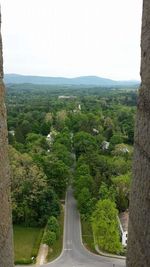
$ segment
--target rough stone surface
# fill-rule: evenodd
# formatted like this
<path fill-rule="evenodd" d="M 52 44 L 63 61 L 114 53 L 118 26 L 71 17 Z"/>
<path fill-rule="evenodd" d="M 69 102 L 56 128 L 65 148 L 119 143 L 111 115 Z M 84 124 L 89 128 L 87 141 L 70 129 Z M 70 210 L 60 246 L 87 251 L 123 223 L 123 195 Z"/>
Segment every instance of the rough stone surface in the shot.
<path fill-rule="evenodd" d="M 141 44 L 141 73 L 142 83 L 139 92 L 138 106 L 136 122 L 135 130 L 135 134 L 134 141 L 135 139 L 134 152 L 133 175 L 133 179 L 131 192 L 130 199 L 130 208 L 129 231 L 128 243 L 127 264 L 128 267 L 150 267 L 150 0 L 144 0 L 143 3 L 142 33 Z"/>
<path fill-rule="evenodd" d="M 3 83 L 3 67 L 2 48 L 2 44 L 1 33 L 0 36 L 0 267 L 12 267 L 13 265 L 13 253 L 12 230 L 12 222 L 11 211 L 10 188 L 10 173 L 9 169 L 8 152 L 7 129 L 6 116 L 6 110 L 4 100 L 5 91 L 5 87 Z"/>

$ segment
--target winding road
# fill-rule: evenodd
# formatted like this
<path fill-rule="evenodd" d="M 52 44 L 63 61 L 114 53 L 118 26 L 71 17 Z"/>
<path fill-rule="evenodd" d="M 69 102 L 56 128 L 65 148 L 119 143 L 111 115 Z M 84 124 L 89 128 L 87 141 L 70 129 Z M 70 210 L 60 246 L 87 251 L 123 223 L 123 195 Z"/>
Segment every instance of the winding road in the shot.
<path fill-rule="evenodd" d="M 117 259 L 100 256 L 89 252 L 83 245 L 81 239 L 81 234 L 80 219 L 78 211 L 77 212 L 76 202 L 73 196 L 73 192 L 71 187 L 70 187 L 67 192 L 66 198 L 65 219 L 64 227 L 64 231 L 63 250 L 59 258 L 50 263 L 48 263 L 42 266 L 49 267 L 119 267 L 126 266 L 124 260 Z"/>

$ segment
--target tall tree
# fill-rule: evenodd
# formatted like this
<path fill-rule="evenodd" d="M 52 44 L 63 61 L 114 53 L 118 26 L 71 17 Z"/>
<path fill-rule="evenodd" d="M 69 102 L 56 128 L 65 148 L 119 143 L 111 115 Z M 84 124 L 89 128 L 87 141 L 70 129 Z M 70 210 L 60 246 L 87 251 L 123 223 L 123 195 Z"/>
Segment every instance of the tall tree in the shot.
<path fill-rule="evenodd" d="M 130 210 L 129 233 L 128 245 L 127 266 L 130 267 L 142 267 L 140 266 L 149 267 L 150 265 L 150 199 L 150 0 L 144 0 L 143 3 L 142 31 L 141 44 L 141 76 L 142 82 L 139 94 L 137 115 L 136 120 L 135 135 L 134 139 L 135 143 L 134 155 L 133 176 L 132 188 L 130 198 Z"/>
<path fill-rule="evenodd" d="M 95 239 L 96 242 L 103 251 L 106 251 L 112 253 L 117 253 L 121 252 L 122 249 L 120 241 L 119 227 L 117 217 L 117 212 L 118 214 L 115 204 L 109 199 L 105 199 L 103 200 L 99 200 L 96 205 L 96 208 L 93 213 L 92 218 L 92 226 Z"/>
<path fill-rule="evenodd" d="M 11 212 L 10 189 L 10 175 L 8 157 L 8 148 L 7 133 L 6 112 L 4 100 L 5 89 L 3 81 L 3 67 L 2 48 L 2 44 L 1 33 L 0 35 L 0 266 L 3 267 L 12 267 L 13 265 L 13 256 L 12 233 L 12 221 Z M 1 24 L 1 14 L 0 16 L 0 26 Z"/>

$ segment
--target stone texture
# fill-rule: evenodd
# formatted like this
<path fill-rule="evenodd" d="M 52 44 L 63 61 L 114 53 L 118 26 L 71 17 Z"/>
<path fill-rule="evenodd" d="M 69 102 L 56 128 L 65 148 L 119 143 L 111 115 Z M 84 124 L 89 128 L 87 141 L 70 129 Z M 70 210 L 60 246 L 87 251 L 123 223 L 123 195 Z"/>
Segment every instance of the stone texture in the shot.
<path fill-rule="evenodd" d="M 10 267 L 14 266 L 13 263 L 13 253 L 12 230 L 12 222 L 11 211 L 10 188 L 10 174 L 8 156 L 8 149 L 7 132 L 6 113 L 5 102 L 4 104 L 5 87 L 3 81 L 3 68 L 2 47 L 2 43 L 1 34 L 0 37 L 0 267 Z"/>
<path fill-rule="evenodd" d="M 136 119 L 135 134 L 134 141 L 135 139 L 134 150 L 133 175 L 133 179 L 131 192 L 130 199 L 130 208 L 129 231 L 128 242 L 127 265 L 129 267 L 150 267 L 150 0 L 144 0 L 143 3 L 142 31 L 141 42 L 141 76 L 142 82 L 141 87 L 139 91 L 137 115 Z"/>

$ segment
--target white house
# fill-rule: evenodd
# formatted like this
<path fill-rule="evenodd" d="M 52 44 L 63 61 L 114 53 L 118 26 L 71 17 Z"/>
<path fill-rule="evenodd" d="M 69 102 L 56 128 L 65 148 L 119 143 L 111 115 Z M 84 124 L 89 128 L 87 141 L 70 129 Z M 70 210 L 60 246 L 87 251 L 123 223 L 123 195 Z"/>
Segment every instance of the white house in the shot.
<path fill-rule="evenodd" d="M 46 140 L 51 143 L 53 140 L 52 135 L 51 137 L 51 132 L 47 135 Z"/>
<path fill-rule="evenodd" d="M 10 130 L 9 133 L 13 136 L 15 136 L 15 131 L 14 130 Z"/>
<path fill-rule="evenodd" d="M 127 211 L 120 213 L 118 218 L 120 227 L 121 234 L 122 240 L 122 244 L 125 248 L 127 246 L 128 232 L 128 226 L 129 216 L 129 212 Z"/>
<path fill-rule="evenodd" d="M 101 145 L 103 151 L 104 150 L 108 150 L 110 143 L 106 141 L 103 141 Z"/>
<path fill-rule="evenodd" d="M 127 147 L 123 147 L 125 148 L 122 148 L 122 152 L 125 153 L 129 153 L 129 151 Z"/>
<path fill-rule="evenodd" d="M 96 134 L 100 133 L 99 132 L 97 129 L 93 128 L 93 132 Z"/>
<path fill-rule="evenodd" d="M 78 98 L 76 96 L 72 96 L 71 94 L 71 96 L 67 95 L 63 96 L 65 95 L 62 95 L 58 96 L 58 99 L 73 99 Z"/>

